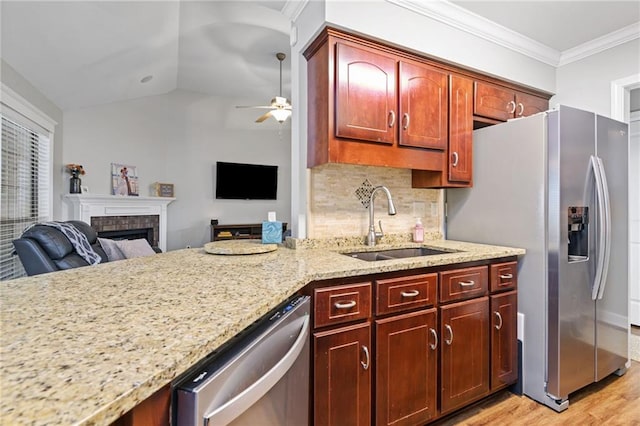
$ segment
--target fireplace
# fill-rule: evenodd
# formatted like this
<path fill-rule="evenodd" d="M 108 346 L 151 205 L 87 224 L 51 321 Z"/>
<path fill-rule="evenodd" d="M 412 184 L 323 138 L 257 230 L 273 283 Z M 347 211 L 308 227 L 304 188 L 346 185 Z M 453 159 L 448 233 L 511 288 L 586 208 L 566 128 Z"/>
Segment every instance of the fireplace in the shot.
<path fill-rule="evenodd" d="M 146 238 L 153 247 L 157 247 L 166 253 L 167 249 L 167 205 L 176 199 L 175 198 L 163 197 L 145 197 L 81 194 L 66 194 L 65 199 L 71 207 L 69 213 L 70 219 L 81 220 L 91 225 L 98 233 L 100 237 L 109 238 L 125 238 L 129 239 L 138 238 Z"/>
<path fill-rule="evenodd" d="M 134 239 L 143 238 L 147 240 L 152 247 L 158 247 L 159 223 L 159 215 L 144 215 L 142 216 L 95 216 L 91 218 L 91 225 L 97 232 L 99 237 L 103 238 L 118 239 Z"/>

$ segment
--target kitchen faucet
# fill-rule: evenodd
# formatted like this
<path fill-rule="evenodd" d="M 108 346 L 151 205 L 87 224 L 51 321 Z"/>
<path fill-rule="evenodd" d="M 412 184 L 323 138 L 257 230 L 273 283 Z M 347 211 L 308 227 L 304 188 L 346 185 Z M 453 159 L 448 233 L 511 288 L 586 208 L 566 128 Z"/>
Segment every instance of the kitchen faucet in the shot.
<path fill-rule="evenodd" d="M 384 191 L 387 197 L 388 203 L 388 215 L 396 215 L 396 210 L 390 192 L 387 187 L 383 186 L 378 186 L 373 189 L 370 196 L 369 207 L 369 231 L 367 236 L 366 243 L 369 246 L 375 246 L 377 239 L 378 239 L 384 236 L 381 224 L 381 219 L 379 222 L 380 232 L 377 232 L 375 228 L 374 217 L 374 199 L 376 194 L 378 190 Z"/>

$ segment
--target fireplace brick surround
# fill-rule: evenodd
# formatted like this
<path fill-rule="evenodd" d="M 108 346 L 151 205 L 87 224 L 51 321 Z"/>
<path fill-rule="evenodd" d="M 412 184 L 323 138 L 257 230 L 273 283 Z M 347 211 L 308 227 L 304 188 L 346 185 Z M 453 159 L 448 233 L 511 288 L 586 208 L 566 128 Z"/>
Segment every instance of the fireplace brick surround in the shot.
<path fill-rule="evenodd" d="M 63 197 L 70 207 L 69 215 L 70 219 L 83 221 L 89 224 L 99 233 L 105 231 L 138 230 L 144 234 L 148 229 L 152 229 L 151 245 L 160 248 L 163 252 L 167 252 L 167 206 L 176 198 L 164 197 L 143 197 L 82 194 L 68 194 Z"/>
<path fill-rule="evenodd" d="M 130 238 L 135 235 L 136 238 L 141 237 L 146 238 L 151 246 L 157 247 L 159 242 L 159 215 L 145 215 L 141 216 L 95 216 L 91 218 L 91 225 L 98 233 L 99 237 L 112 238 L 116 238 L 121 237 Z M 134 233 L 132 231 L 139 231 Z"/>

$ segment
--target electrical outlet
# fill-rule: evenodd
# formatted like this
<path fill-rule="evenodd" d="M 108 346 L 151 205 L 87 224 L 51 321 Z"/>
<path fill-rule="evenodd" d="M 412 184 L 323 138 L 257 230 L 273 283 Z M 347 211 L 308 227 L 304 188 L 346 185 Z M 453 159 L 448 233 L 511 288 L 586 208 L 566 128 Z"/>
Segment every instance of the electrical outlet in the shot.
<path fill-rule="evenodd" d="M 417 218 L 421 218 L 425 217 L 426 209 L 425 203 L 423 202 L 414 201 L 413 204 L 413 217 Z"/>
<path fill-rule="evenodd" d="M 434 217 L 438 215 L 438 204 L 435 202 L 431 202 L 430 204 L 431 216 Z"/>

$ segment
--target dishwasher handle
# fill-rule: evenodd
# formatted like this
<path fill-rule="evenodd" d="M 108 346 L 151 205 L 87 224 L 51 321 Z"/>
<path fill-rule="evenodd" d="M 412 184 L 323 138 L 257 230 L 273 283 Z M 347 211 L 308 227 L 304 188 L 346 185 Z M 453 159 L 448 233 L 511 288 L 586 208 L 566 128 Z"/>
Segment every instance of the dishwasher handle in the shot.
<path fill-rule="evenodd" d="M 300 333 L 291 347 L 284 357 L 263 376 L 244 390 L 221 406 L 217 407 L 212 411 L 204 414 L 205 425 L 217 425 L 230 423 L 244 412 L 256 402 L 262 398 L 288 371 L 297 359 L 309 337 L 309 315 L 304 315 L 304 321 Z"/>

